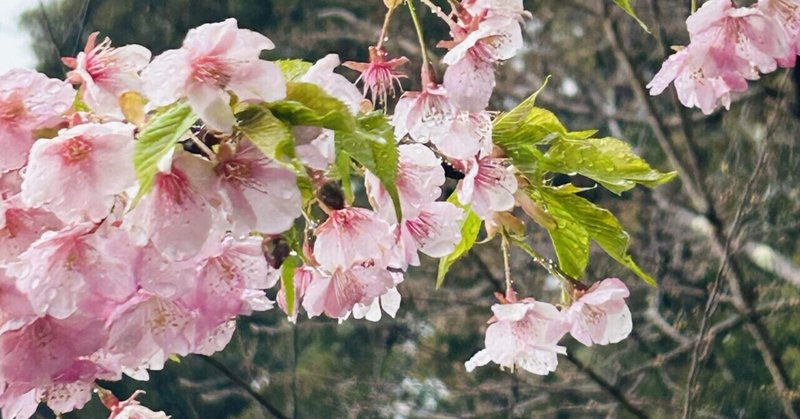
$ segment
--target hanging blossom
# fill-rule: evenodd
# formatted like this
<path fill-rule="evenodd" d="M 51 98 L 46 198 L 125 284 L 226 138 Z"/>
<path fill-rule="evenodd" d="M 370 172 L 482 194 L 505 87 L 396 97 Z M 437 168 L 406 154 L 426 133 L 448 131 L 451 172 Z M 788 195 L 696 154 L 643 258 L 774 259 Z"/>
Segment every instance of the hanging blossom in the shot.
<path fill-rule="evenodd" d="M 456 191 L 459 201 L 464 204 L 471 204 L 474 212 L 484 220 L 491 218 L 493 213 L 511 210 L 515 204 L 514 194 L 517 190 L 518 183 L 511 169 L 500 159 L 489 156 L 461 163 L 464 167 L 465 178 L 460 181 Z"/>
<path fill-rule="evenodd" d="M 513 371 L 518 367 L 538 375 L 546 375 L 557 369 L 557 354 L 566 354 L 566 348 L 557 344 L 566 331 L 561 320 L 561 314 L 555 306 L 528 298 L 519 301 L 512 290 L 507 299 L 503 298 L 502 303 L 493 305 L 492 310 L 494 314 L 486 331 L 485 344 L 487 348 L 478 352 L 465 364 L 468 372 L 492 362 Z"/>
<path fill-rule="evenodd" d="M 189 31 L 180 49 L 166 51 L 154 59 L 142 72 L 145 93 L 153 106 L 169 105 L 179 99 L 186 98 L 196 113 L 211 127 L 229 134 L 236 121 L 231 109 L 229 91 L 235 94 L 240 101 L 247 102 L 275 101 L 284 98 L 286 94 L 285 82 L 278 65 L 258 59 L 262 50 L 274 49 L 274 45 L 267 37 L 252 31 L 238 28 L 235 18 L 222 22 L 202 25 Z"/>
<path fill-rule="evenodd" d="M 616 278 L 609 278 L 592 285 L 588 290 L 576 291 L 580 297 L 566 310 L 565 319 L 569 326 L 570 334 L 577 340 L 588 347 L 594 344 L 604 345 L 616 343 L 626 338 L 632 330 L 631 313 L 624 300 L 630 295 L 629 290 L 622 281 Z"/>
<path fill-rule="evenodd" d="M 730 0 L 712 0 L 704 3 L 702 7 L 687 19 L 687 26 L 690 36 L 690 44 L 668 58 L 648 86 L 652 95 L 661 94 L 673 81 L 681 103 L 686 107 L 699 107 L 705 114 L 710 114 L 720 103 L 728 110 L 731 100 L 731 93 L 747 91 L 747 80 L 757 80 L 760 73 L 770 73 L 780 66 L 793 67 L 797 53 L 798 14 L 797 10 L 798 4 L 792 0 L 780 2 L 761 2 L 755 7 L 735 7 Z"/>
<path fill-rule="evenodd" d="M 111 41 L 108 37 L 99 44 L 95 43 L 99 33 L 94 31 L 89 37 L 84 51 L 79 53 L 76 58 L 68 57 L 61 60 L 73 70 L 68 73 L 68 80 L 75 84 L 83 84 L 83 101 L 96 113 L 103 115 L 122 116 L 119 103 L 120 96 L 127 91 L 141 91 L 141 80 L 138 73 L 151 61 L 151 51 L 139 45 L 129 45 L 118 48 L 111 48 Z"/>
<path fill-rule="evenodd" d="M 361 73 L 356 82 L 363 82 L 363 94 L 365 98 L 370 93 L 373 104 L 386 104 L 389 96 L 395 97 L 396 91 L 395 84 L 401 89 L 400 79 L 408 77 L 397 69 L 403 66 L 409 62 L 408 58 L 402 57 L 387 60 L 388 54 L 384 48 L 371 46 L 369 49 L 369 63 L 361 63 L 349 61 L 342 64 L 346 67 Z"/>
<path fill-rule="evenodd" d="M 444 77 L 444 85 L 451 94 L 451 100 L 462 109 L 472 112 L 480 112 L 486 108 L 495 86 L 495 67 L 496 63 L 512 58 L 523 45 L 522 33 L 520 22 L 524 12 L 521 1 L 515 0 L 506 2 L 463 0 L 457 10 L 457 20 L 448 22 L 453 40 L 440 42 L 439 46 L 450 50 L 441 61 L 449 66 Z"/>

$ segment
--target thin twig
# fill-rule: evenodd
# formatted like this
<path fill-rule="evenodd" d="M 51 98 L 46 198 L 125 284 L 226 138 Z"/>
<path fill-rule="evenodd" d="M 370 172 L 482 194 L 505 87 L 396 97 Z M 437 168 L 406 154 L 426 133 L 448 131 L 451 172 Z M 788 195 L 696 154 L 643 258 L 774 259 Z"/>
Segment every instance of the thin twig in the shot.
<path fill-rule="evenodd" d="M 574 365 L 583 373 L 609 394 L 616 400 L 629 412 L 636 417 L 641 419 L 645 419 L 649 417 L 646 413 L 631 403 L 619 388 L 613 385 L 591 368 L 586 365 L 579 360 L 572 354 L 568 353 L 565 358 Z"/>
<path fill-rule="evenodd" d="M 219 371 L 229 379 L 234 384 L 239 387 L 250 395 L 263 407 L 271 414 L 278 419 L 288 419 L 288 417 L 284 414 L 259 393 L 254 390 L 235 373 L 214 358 L 207 356 L 201 355 L 195 357 L 210 365 Z"/>

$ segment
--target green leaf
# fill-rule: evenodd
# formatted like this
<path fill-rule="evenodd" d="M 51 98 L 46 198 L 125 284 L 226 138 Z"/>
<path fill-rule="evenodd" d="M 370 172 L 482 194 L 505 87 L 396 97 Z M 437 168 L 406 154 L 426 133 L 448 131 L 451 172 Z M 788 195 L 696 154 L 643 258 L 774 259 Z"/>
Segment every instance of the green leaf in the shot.
<path fill-rule="evenodd" d="M 296 59 L 282 59 L 275 62 L 278 66 L 287 82 L 294 81 L 306 74 L 313 64 L 304 60 Z"/>
<path fill-rule="evenodd" d="M 550 187 L 541 187 L 531 191 L 532 198 L 541 202 L 556 220 L 556 227 L 548 230 L 562 269 L 568 274 L 575 277 L 581 277 L 588 261 L 589 249 L 589 237 L 593 240 L 608 254 L 617 261 L 630 269 L 638 276 L 651 285 L 656 285 L 655 280 L 639 268 L 628 253 L 630 238 L 614 215 L 606 209 L 602 209 L 586 199 L 566 190 Z"/>
<path fill-rule="evenodd" d="M 287 86 L 287 96 L 284 100 L 272 103 L 269 107 L 273 114 L 281 120 L 295 126 L 318 126 L 339 131 L 350 132 L 355 131 L 356 121 L 349 109 L 343 102 L 329 95 L 320 87 L 311 83 L 289 82 Z"/>
<path fill-rule="evenodd" d="M 292 132 L 283 122 L 273 115 L 267 107 L 262 105 L 257 105 L 248 107 L 244 111 L 237 113 L 238 124 L 239 130 L 255 145 L 259 148 L 262 153 L 274 160 L 280 160 L 287 152 L 282 150 L 287 147 L 293 149 L 294 145 L 294 138 Z"/>
<path fill-rule="evenodd" d="M 444 281 L 446 275 L 450 268 L 455 262 L 466 254 L 474 245 L 481 229 L 482 221 L 469 206 L 460 205 L 454 192 L 448 200 L 448 201 L 458 206 L 464 210 L 465 216 L 461 223 L 461 240 L 457 245 L 452 253 L 440 259 L 438 269 L 436 284 L 436 289 L 440 288 Z"/>
<path fill-rule="evenodd" d="M 179 104 L 169 109 L 155 118 L 141 133 L 135 144 L 133 156 L 137 178 L 140 184 L 140 188 L 137 195 L 134 199 L 134 205 L 147 193 L 152 189 L 153 183 L 158 170 L 158 164 L 161 159 L 176 146 L 178 142 L 197 120 L 197 116 L 193 113 L 189 104 Z"/>
<path fill-rule="evenodd" d="M 545 159 L 542 163 L 542 167 L 547 170 L 562 173 L 579 173 L 596 181 L 614 193 L 618 194 L 634 188 L 638 183 L 651 188 L 669 181 L 676 176 L 676 172 L 663 173 L 651 168 L 645 160 L 633 153 L 631 147 L 624 142 L 617 139 L 608 137 L 604 138 L 577 139 L 561 138 L 555 141 L 545 155 Z"/>
<path fill-rule="evenodd" d="M 303 264 L 302 260 L 297 256 L 293 255 L 285 259 L 281 267 L 281 284 L 285 294 L 288 315 L 291 317 L 294 313 L 295 307 L 295 294 L 294 275 L 297 268 Z"/>
<path fill-rule="evenodd" d="M 336 174 L 340 180 L 345 195 L 345 199 L 348 204 L 352 204 L 355 198 L 351 180 L 351 158 L 349 154 L 345 152 L 340 152 L 336 154 L 335 163 Z"/>
<path fill-rule="evenodd" d="M 635 19 L 640 26 L 648 33 L 650 33 L 650 31 L 646 24 L 639 18 L 636 13 L 631 4 L 630 0 L 613 0 L 614 3 L 623 10 L 630 16 Z"/>
<path fill-rule="evenodd" d="M 396 183 L 399 160 L 399 154 L 393 128 L 389 123 L 385 115 L 379 111 L 366 114 L 358 117 L 358 128 L 351 132 L 336 131 L 335 139 L 337 158 L 337 168 L 342 172 L 344 163 L 340 154 L 344 153 L 365 167 L 378 178 L 393 200 L 395 211 L 398 221 L 402 219 L 402 215 Z"/>

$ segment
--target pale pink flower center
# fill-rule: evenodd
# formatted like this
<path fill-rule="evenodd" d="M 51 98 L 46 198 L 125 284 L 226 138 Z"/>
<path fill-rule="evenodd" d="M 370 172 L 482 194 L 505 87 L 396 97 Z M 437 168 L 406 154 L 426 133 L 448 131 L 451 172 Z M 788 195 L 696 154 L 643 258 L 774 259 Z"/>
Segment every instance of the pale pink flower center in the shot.
<path fill-rule="evenodd" d="M 192 62 L 192 77 L 197 81 L 201 83 L 210 84 L 220 88 L 224 88 L 230 83 L 232 76 L 232 71 L 228 63 L 217 57 L 211 56 L 204 56 L 197 59 Z"/>
<path fill-rule="evenodd" d="M 26 112 L 26 109 L 21 94 L 14 92 L 4 101 L 0 102 L 0 121 L 8 125 L 14 125 L 18 122 L 17 120 L 24 116 Z"/>
<path fill-rule="evenodd" d="M 161 194 L 181 206 L 184 202 L 192 200 L 189 194 L 190 186 L 184 174 L 175 170 L 172 173 L 161 173 L 157 178 L 156 182 Z"/>
<path fill-rule="evenodd" d="M 61 154 L 66 163 L 74 163 L 79 162 L 87 158 L 93 149 L 91 142 L 84 138 L 79 136 L 70 139 L 65 142 L 62 148 Z"/>

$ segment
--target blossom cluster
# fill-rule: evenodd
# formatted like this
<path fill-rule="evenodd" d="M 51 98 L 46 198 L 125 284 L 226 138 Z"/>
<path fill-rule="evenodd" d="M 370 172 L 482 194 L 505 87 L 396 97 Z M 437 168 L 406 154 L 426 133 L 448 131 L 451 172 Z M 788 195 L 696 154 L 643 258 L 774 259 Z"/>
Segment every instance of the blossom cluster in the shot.
<path fill-rule="evenodd" d="M 759 79 L 760 75 L 772 72 L 779 68 L 793 68 L 800 53 L 800 0 L 760 0 L 752 7 L 734 7 L 732 0 L 709 0 L 686 20 L 690 41 L 689 45 L 670 56 L 648 86 L 651 94 L 656 95 L 664 91 L 673 81 L 680 101 L 684 106 L 700 108 L 704 114 L 711 114 L 720 103 L 728 110 L 731 102 L 731 93 L 747 91 L 748 81 Z"/>
<path fill-rule="evenodd" d="M 405 58 L 389 59 L 384 47 L 372 47 L 369 63 L 347 63 L 362 73 L 363 91 L 336 71 L 340 57 L 330 54 L 289 80 L 278 64 L 260 59 L 261 52 L 275 47 L 265 35 L 239 28 L 234 18 L 190 29 L 181 47 L 153 58 L 146 48 L 134 44 L 117 48 L 92 34 L 84 51 L 63 61 L 71 70 L 63 81 L 28 70 L 13 70 L 0 77 L 0 237 L 0 407 L 6 418 L 29 418 L 41 402 L 60 413 L 83 407 L 96 389 L 114 417 L 166 417 L 140 406 L 134 397 L 123 403 L 95 385 L 95 380 L 145 379 L 173 357 L 222 351 L 234 333 L 237 317 L 279 306 L 293 322 L 302 310 L 310 317 L 379 320 L 384 312 L 393 317 L 402 303 L 397 288 L 410 266 L 420 266 L 420 253 L 437 259 L 450 255 L 462 239 L 462 224 L 469 211 L 491 228 L 518 204 L 518 173 L 492 141 L 492 114 L 487 110 L 498 62 L 511 58 L 522 46 L 523 1 L 463 0 L 447 19 L 453 39 L 439 44 L 449 50 L 442 61 L 449 66 L 440 83 L 429 67 L 423 66 L 421 90 L 400 96 L 391 120 L 399 160 L 392 191 L 379 174 L 361 167 L 369 207 L 355 207 L 342 187 L 336 131 L 330 127 L 290 124 L 294 162 L 271 155 L 241 129 L 239 115 L 243 107 L 282 102 L 298 84 L 311 84 L 342 104 L 352 116 L 368 112 L 394 92 Z M 626 337 L 632 328 L 626 286 L 615 278 L 574 289 L 568 308 L 516 296 L 511 289 L 492 310 L 495 314 L 486 334 L 486 348 L 467 363 L 468 370 L 490 362 L 543 375 L 555 369 L 558 342 L 568 331 L 584 345 L 614 343 Z M 188 106 L 196 117 L 159 155 L 140 157 L 144 132 L 179 106 Z M 447 167 L 456 175 L 455 199 L 442 200 Z M 158 170 L 144 178 L 134 161 L 144 158 Z M 301 181 L 308 181 L 313 191 L 309 198 L 300 190 Z M 273 303 L 265 292 L 281 283 Z"/>

